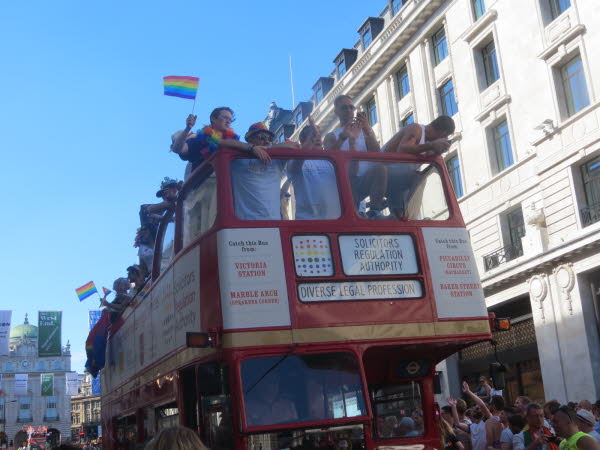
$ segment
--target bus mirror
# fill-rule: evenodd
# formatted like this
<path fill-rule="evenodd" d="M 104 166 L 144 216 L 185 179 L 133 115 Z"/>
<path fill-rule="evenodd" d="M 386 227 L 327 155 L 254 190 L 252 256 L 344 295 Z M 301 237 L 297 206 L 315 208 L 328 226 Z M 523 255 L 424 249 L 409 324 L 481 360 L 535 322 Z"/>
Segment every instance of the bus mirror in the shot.
<path fill-rule="evenodd" d="M 198 332 L 186 332 L 186 346 L 189 348 L 208 348 L 211 344 L 211 340 L 208 333 Z"/>
<path fill-rule="evenodd" d="M 510 319 L 506 318 L 495 318 L 494 321 L 494 331 L 508 331 L 512 328 L 511 327 Z"/>
<path fill-rule="evenodd" d="M 441 384 L 442 372 L 440 371 L 436 371 L 433 380 L 434 394 L 442 394 L 442 382 Z"/>
<path fill-rule="evenodd" d="M 490 364 L 489 369 L 490 375 L 492 379 L 493 383 L 494 389 L 501 390 L 505 389 L 505 374 L 506 370 L 505 366 L 498 362 L 494 362 Z"/>

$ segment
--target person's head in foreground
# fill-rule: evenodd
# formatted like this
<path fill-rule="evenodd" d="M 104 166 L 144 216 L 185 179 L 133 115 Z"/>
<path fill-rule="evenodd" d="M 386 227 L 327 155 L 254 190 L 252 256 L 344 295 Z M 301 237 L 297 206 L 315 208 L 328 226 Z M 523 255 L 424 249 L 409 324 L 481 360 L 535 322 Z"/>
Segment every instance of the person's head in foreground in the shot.
<path fill-rule="evenodd" d="M 162 429 L 146 446 L 146 450 L 208 450 L 194 431 L 188 428 L 179 426 Z"/>

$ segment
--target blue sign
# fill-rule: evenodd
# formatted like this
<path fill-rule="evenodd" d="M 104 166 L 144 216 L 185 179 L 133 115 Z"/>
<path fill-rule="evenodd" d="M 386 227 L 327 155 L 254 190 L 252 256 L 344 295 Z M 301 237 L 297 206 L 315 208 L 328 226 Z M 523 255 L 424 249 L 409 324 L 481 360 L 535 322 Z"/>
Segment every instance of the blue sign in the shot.
<path fill-rule="evenodd" d="M 92 378 L 92 384 L 91 382 L 92 390 L 92 395 L 101 395 L 101 383 L 100 379 L 101 375 L 99 372 L 97 378 Z"/>
<path fill-rule="evenodd" d="M 101 316 L 102 312 L 103 311 L 99 309 L 97 310 L 89 310 L 89 326 L 90 332 L 99 320 Z"/>

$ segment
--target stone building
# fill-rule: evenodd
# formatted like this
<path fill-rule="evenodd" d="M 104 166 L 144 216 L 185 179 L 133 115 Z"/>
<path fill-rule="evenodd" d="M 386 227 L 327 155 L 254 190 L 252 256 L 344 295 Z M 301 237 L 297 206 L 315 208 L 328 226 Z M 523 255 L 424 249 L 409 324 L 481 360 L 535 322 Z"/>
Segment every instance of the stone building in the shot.
<path fill-rule="evenodd" d="M 71 439 L 75 442 L 89 442 L 98 438 L 99 428 L 101 425 L 101 399 L 100 395 L 92 395 L 92 376 L 86 371 L 83 375 L 79 375 L 80 379 L 77 395 L 71 397 Z"/>
<path fill-rule="evenodd" d="M 498 337 L 498 354 L 508 367 L 506 391 L 509 399 L 524 393 L 535 399 L 581 400 L 600 397 L 600 253 L 600 76 L 600 58 L 595 50 L 600 42 L 600 8 L 591 0 L 559 0 L 505 1 L 495 0 L 390 0 L 379 15 L 367 18 L 358 30 L 358 40 L 347 48 L 332 51 L 335 56 L 333 71 L 315 82 L 312 115 L 326 133 L 338 126 L 333 111 L 333 99 L 340 94 L 349 94 L 361 110 L 365 111 L 381 143 L 385 143 L 407 123 L 428 123 L 440 114 L 453 116 L 457 126 L 451 148 L 444 157 L 473 244 L 489 310 L 512 319 L 513 330 Z M 486 373 L 495 353 L 489 344 L 480 344 L 451 359 L 443 369 L 449 390 L 457 394 L 458 378 Z M 307 124 L 305 116 L 291 138 L 297 140 L 298 129 Z"/>
<path fill-rule="evenodd" d="M 65 373 L 70 371 L 71 367 L 70 344 L 63 348 L 61 357 L 38 357 L 38 327 L 30 325 L 26 314 L 24 324 L 13 327 L 10 332 L 9 351 L 9 356 L 0 357 L 0 372 L 2 379 L 0 386 L 2 393 L 0 397 L 0 419 L 8 440 L 17 443 L 27 440 L 27 433 L 23 431 L 30 426 L 37 430 L 45 427 L 55 443 L 63 439 L 69 439 L 71 434 L 70 397 L 66 395 L 66 386 Z M 43 373 L 52 373 L 54 377 L 54 396 L 41 396 L 41 377 Z M 20 396 L 14 395 L 14 382 L 15 374 L 28 374 L 27 394 Z"/>

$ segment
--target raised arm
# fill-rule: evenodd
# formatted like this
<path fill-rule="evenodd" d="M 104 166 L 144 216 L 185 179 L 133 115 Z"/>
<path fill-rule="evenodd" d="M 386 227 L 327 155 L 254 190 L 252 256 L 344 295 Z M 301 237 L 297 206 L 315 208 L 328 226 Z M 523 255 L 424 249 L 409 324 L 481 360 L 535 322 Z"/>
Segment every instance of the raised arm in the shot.
<path fill-rule="evenodd" d="M 449 397 L 451 398 L 447 398 L 447 401 L 449 405 L 450 405 L 452 409 L 452 413 L 455 425 L 462 430 L 468 433 L 470 432 L 470 430 L 469 425 L 461 422 L 459 417 L 458 415 L 457 406 L 456 408 L 457 403 L 456 399 Z"/>
<path fill-rule="evenodd" d="M 186 127 L 178 135 L 175 141 L 171 146 L 171 150 L 182 158 L 186 158 L 188 153 L 188 147 L 186 141 L 191 130 L 196 122 L 197 116 L 190 114 L 186 120 Z"/>
<path fill-rule="evenodd" d="M 372 128 L 368 121 L 366 114 L 363 111 L 357 114 L 356 120 L 359 126 L 363 133 L 368 153 L 369 152 L 380 152 L 380 145 Z"/>
<path fill-rule="evenodd" d="M 271 158 L 267 152 L 265 147 L 252 144 L 246 143 L 232 139 L 221 139 L 219 142 L 219 147 L 225 147 L 235 149 L 244 152 L 249 153 L 261 160 L 264 164 L 271 163 Z"/>
<path fill-rule="evenodd" d="M 463 381 L 462 387 L 462 391 L 468 396 L 479 406 L 481 411 L 483 415 L 486 420 L 493 416 L 491 413 L 484 402 L 484 401 L 471 391 L 467 382 Z"/>

